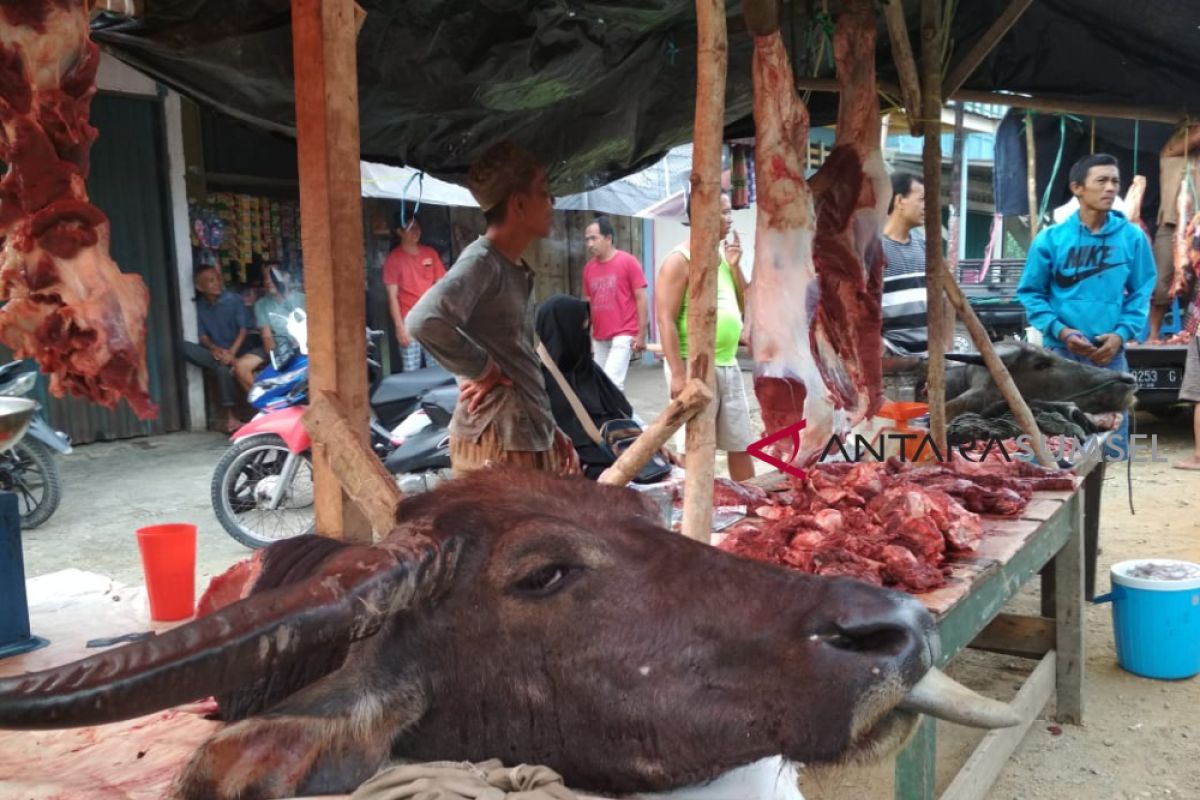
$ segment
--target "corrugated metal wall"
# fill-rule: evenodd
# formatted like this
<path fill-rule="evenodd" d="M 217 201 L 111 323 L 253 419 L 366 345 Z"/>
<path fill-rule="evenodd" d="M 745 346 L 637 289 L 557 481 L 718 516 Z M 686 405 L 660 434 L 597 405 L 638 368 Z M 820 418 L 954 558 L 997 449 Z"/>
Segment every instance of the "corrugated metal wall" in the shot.
<path fill-rule="evenodd" d="M 161 103 L 155 99 L 99 94 L 92 104 L 91 122 L 101 133 L 92 151 L 88 189 L 91 201 L 108 215 L 112 228 L 112 256 L 124 272 L 140 274 L 150 290 L 150 308 L 147 323 L 147 343 L 151 398 L 160 405 L 159 419 L 141 422 L 122 403 L 114 412 L 74 398 L 50 399 L 45 376 L 41 377 L 36 392 L 55 428 L 68 432 L 75 444 L 179 431 L 183 428 L 181 359 L 177 356 L 180 341 L 174 257 L 168 233 L 169 199 L 165 177 L 166 164 L 162 132 Z M 5 349 L 0 360 L 8 361 L 12 354 Z"/>

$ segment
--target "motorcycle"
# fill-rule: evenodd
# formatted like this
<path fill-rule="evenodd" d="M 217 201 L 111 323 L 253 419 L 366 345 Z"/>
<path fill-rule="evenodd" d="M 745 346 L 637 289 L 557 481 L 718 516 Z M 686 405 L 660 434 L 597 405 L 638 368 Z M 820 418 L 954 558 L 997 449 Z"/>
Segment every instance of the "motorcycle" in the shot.
<path fill-rule="evenodd" d="M 33 417 L 26 434 L 15 446 L 0 455 L 0 490 L 11 491 L 17 494 L 21 528 L 27 530 L 34 529 L 47 521 L 57 509 L 61 499 L 61 484 L 57 463 L 53 454 L 69 455 L 72 451 L 69 437 L 63 432 L 55 431 L 38 412 Z M 25 396 L 35 387 L 38 373 L 24 361 L 13 361 L 0 367 L 0 396 Z"/>
<path fill-rule="evenodd" d="M 303 310 L 290 313 L 286 326 L 295 354 L 272 353 L 272 365 L 261 372 L 247 399 L 260 413 L 231 436 L 234 445 L 223 455 L 215 470 L 211 485 L 211 501 L 218 520 L 232 538 L 253 549 L 312 531 L 314 518 L 311 440 L 301 420 L 307 407 L 308 375 L 306 328 Z M 369 357 L 372 448 L 384 460 L 395 447 L 394 433 L 419 405 L 420 397 L 430 388 L 454 383 L 453 375 L 438 367 L 382 377 L 378 361 Z M 372 351 L 383 332 L 371 331 L 367 334 Z"/>

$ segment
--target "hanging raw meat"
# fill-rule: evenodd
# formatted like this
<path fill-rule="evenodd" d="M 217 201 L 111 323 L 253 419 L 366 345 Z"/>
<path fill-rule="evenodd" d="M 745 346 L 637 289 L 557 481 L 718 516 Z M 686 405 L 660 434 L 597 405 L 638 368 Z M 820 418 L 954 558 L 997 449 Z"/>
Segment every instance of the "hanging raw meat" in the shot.
<path fill-rule="evenodd" d="M 1194 166 L 1193 161 L 1188 160 L 1177 198 L 1177 220 L 1174 247 L 1174 276 L 1169 292 L 1170 297 L 1177 297 L 1184 291 L 1188 274 L 1191 269 L 1191 236 L 1188 231 L 1189 221 L 1193 219 L 1192 186 L 1188 176 L 1196 173 L 1198 165 Z"/>
<path fill-rule="evenodd" d="M 802 465 L 815 460 L 834 432 L 843 433 L 878 409 L 882 394 L 880 295 L 883 263 L 880 235 L 891 188 L 880 152 L 880 125 L 873 58 L 860 55 L 875 53 L 875 18 L 870 0 L 847 1 L 834 35 L 834 52 L 841 92 L 835 147 L 809 185 L 804 174 L 809 122 L 807 110 L 796 92 L 789 60 L 778 31 L 755 37 L 753 70 L 758 206 L 754 271 L 749 301 L 749 325 L 755 368 L 755 386 L 768 434 L 804 420 L 798 451 L 777 454 Z"/>
<path fill-rule="evenodd" d="M 148 395 L 145 359 L 145 323 L 149 296 L 140 276 L 122 274 L 109 255 L 109 225 L 105 214 L 88 202 L 85 182 L 89 168 L 89 151 L 97 132 L 87 121 L 99 59 L 98 47 L 89 40 L 89 16 L 85 0 L 18 0 L 0 4 L 0 160 L 9 167 L 0 185 L 0 300 L 7 300 L 0 312 L 0 339 L 20 358 L 34 358 L 51 378 L 50 391 L 59 398 L 68 392 L 112 408 L 122 396 L 141 419 L 158 414 Z"/>
<path fill-rule="evenodd" d="M 1147 179 L 1141 175 L 1134 175 L 1124 200 L 1126 216 L 1129 222 L 1138 226 L 1150 239 L 1150 232 L 1145 222 L 1142 218 L 1142 205 L 1147 185 Z"/>

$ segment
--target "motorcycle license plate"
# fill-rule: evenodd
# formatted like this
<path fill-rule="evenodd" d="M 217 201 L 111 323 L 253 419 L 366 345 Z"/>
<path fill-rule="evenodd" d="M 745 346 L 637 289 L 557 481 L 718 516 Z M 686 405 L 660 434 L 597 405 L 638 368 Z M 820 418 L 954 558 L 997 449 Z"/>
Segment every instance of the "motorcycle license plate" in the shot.
<path fill-rule="evenodd" d="M 1179 367 L 1163 367 L 1161 368 L 1148 368 L 1132 370 L 1137 382 L 1138 389 L 1177 389 L 1182 385 L 1183 369 Z"/>

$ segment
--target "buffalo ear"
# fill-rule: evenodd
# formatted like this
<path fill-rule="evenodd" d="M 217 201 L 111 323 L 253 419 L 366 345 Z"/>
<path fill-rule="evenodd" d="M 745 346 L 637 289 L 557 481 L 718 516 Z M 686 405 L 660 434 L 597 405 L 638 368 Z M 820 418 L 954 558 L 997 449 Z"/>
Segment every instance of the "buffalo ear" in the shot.
<path fill-rule="evenodd" d="M 945 360 L 966 364 L 981 366 L 986 366 L 982 355 L 978 353 L 946 353 L 944 356 Z"/>

